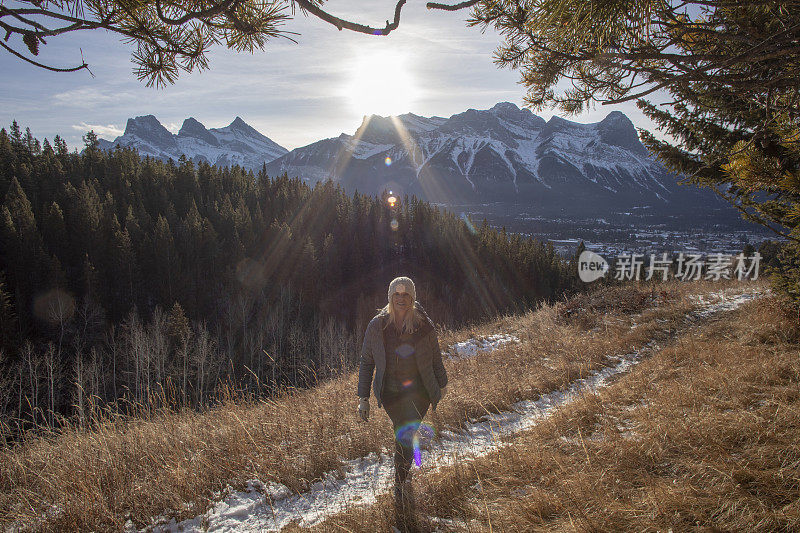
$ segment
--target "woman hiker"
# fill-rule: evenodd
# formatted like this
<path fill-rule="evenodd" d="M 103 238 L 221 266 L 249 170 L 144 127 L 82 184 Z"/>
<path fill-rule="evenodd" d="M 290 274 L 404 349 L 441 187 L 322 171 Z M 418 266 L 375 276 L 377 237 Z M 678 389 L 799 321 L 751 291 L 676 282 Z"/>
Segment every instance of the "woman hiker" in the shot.
<path fill-rule="evenodd" d="M 384 406 L 392 422 L 395 438 L 395 484 L 394 491 L 396 510 L 405 517 L 413 514 L 413 498 L 411 490 L 410 470 L 414 452 L 413 445 L 414 437 L 429 407 L 434 409 L 443 396 L 447 378 L 434 325 L 417 301 L 414 282 L 407 277 L 397 277 L 389 284 L 387 305 L 372 319 L 366 329 L 361 353 L 357 395 L 359 399 L 358 411 L 362 420 L 368 420 L 369 409 L 370 383 L 374 392 L 378 407 Z"/>

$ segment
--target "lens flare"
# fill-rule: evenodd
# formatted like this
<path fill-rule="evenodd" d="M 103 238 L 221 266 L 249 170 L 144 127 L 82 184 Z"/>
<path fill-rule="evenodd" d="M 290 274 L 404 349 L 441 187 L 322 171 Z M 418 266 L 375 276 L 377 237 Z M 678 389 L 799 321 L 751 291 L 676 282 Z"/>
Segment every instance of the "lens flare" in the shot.
<path fill-rule="evenodd" d="M 395 207 L 396 201 L 397 203 L 397 198 L 394 196 L 389 196 L 387 199 L 388 204 L 389 202 L 390 207 Z"/>
<path fill-rule="evenodd" d="M 435 431 L 433 427 L 427 424 L 423 424 L 420 420 L 414 420 L 398 428 L 395 434 L 395 438 L 405 447 L 410 447 L 413 451 L 414 461 L 417 466 L 421 466 L 422 459 L 422 455 L 421 451 L 423 446 L 421 445 L 431 440 L 435 435 Z"/>
<path fill-rule="evenodd" d="M 264 274 L 264 266 L 251 258 L 245 257 L 236 266 L 236 279 L 245 287 L 251 289 L 257 289 L 263 286 L 266 281 Z"/>
<path fill-rule="evenodd" d="M 462 212 L 460 216 L 460 217 L 464 222 L 467 227 L 467 228 L 472 234 L 476 234 L 477 233 L 473 225 L 467 215 L 463 212 Z"/>
<path fill-rule="evenodd" d="M 395 351 L 397 355 L 404 359 L 414 354 L 415 351 L 414 346 L 408 343 L 404 343 L 397 347 Z"/>
<path fill-rule="evenodd" d="M 399 223 L 398 223 L 397 219 L 393 219 L 390 223 L 390 227 L 393 231 L 397 231 L 399 227 Z"/>
<path fill-rule="evenodd" d="M 395 436 L 396 440 L 405 446 L 409 446 L 412 444 L 415 433 L 420 426 L 421 422 L 420 420 L 413 420 L 396 429 Z"/>
<path fill-rule="evenodd" d="M 74 314 L 75 308 L 75 300 L 71 294 L 59 288 L 54 288 L 35 297 L 33 303 L 33 311 L 35 316 L 41 320 L 53 324 L 69 321 Z"/>
<path fill-rule="evenodd" d="M 434 437 L 435 431 L 433 427 L 429 424 L 421 423 L 418 429 L 417 433 L 420 437 L 423 442 L 430 440 Z"/>
<path fill-rule="evenodd" d="M 392 158 L 387 156 L 385 159 L 385 165 L 388 166 L 386 167 L 391 166 L 392 162 Z"/>
<path fill-rule="evenodd" d="M 403 388 L 407 388 L 411 386 L 413 384 L 413 380 L 409 379 L 402 381 L 401 385 Z"/>

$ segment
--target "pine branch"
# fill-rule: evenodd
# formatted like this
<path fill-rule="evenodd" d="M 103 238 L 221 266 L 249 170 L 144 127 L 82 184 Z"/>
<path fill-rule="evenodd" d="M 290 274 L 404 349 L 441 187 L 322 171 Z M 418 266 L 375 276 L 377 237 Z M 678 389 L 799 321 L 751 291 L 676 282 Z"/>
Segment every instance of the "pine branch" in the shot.
<path fill-rule="evenodd" d="M 387 35 L 399 26 L 401 11 L 407 0 L 399 0 L 396 4 L 393 23 L 387 20 L 385 28 L 375 28 L 345 20 L 332 15 L 312 3 L 308 0 L 295 0 L 302 9 L 311 13 L 322 20 L 334 26 L 339 30 L 345 29 L 360 33 L 375 35 Z"/>
<path fill-rule="evenodd" d="M 88 72 L 88 64 L 84 62 L 79 66 L 75 67 L 62 68 L 54 67 L 40 63 L 24 56 L 7 45 L 4 42 L 0 41 L 0 45 L 8 51 L 19 58 L 36 66 L 54 72 L 74 72 L 85 68 Z"/>
<path fill-rule="evenodd" d="M 427 9 L 433 9 L 449 11 L 455 11 L 470 7 L 478 4 L 481 0 L 468 0 L 458 4 L 452 5 L 433 2 L 428 2 L 426 5 Z"/>
<path fill-rule="evenodd" d="M 725 193 L 721 192 L 714 184 L 709 184 L 708 187 L 712 189 L 715 193 L 724 199 L 735 208 L 742 213 L 743 218 L 759 224 L 769 229 L 778 235 L 798 243 L 800 243 L 800 239 L 788 233 L 782 232 L 772 227 L 767 220 L 756 214 L 747 212 L 747 210 L 736 202 Z"/>
<path fill-rule="evenodd" d="M 171 18 L 164 15 L 161 0 L 155 0 L 156 11 L 160 20 L 165 24 L 178 26 L 195 19 L 201 19 L 211 17 L 227 11 L 235 6 L 243 0 L 226 0 L 210 8 L 200 11 L 187 11 L 181 18 L 175 19 Z"/>

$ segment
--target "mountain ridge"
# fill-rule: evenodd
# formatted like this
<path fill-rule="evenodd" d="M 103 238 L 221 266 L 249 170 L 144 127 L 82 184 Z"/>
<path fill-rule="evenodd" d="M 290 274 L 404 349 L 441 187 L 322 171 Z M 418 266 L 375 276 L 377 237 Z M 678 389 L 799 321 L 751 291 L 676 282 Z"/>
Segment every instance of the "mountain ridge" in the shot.
<path fill-rule="evenodd" d="M 392 117 L 365 116 L 354 135 L 343 134 L 295 149 L 267 164 L 267 174 L 298 176 L 310 182 L 331 179 L 351 192 L 378 194 L 387 189 L 442 204 L 526 203 L 554 211 L 570 212 L 580 208 L 598 212 L 642 206 L 669 209 L 679 206 L 684 210 L 721 208 L 721 202 L 712 192 L 679 185 L 677 176 L 651 157 L 639 140 L 635 126 L 624 113 L 614 110 L 599 122 L 583 124 L 555 116 L 547 120 L 509 102 L 501 102 L 486 110 L 469 109 L 448 117 L 421 117 L 409 114 Z"/>
<path fill-rule="evenodd" d="M 448 117 L 426 117 L 410 113 L 394 116 L 365 115 L 354 133 L 323 139 L 289 151 L 262 134 L 238 116 L 226 127 L 208 129 L 194 117 L 186 118 L 178 134 L 171 134 L 152 114 L 129 119 L 124 134 L 111 142 L 102 140 L 100 148 L 109 149 L 119 145 L 137 148 L 142 155 L 177 160 L 182 153 L 196 162 L 203 161 L 220 166 L 238 165 L 255 171 L 265 167 L 268 175 L 294 175 L 311 184 L 331 178 L 347 191 L 374 195 L 388 189 L 435 203 L 453 205 L 491 202 L 537 206 L 550 213 L 601 212 L 647 206 L 662 210 L 720 209 L 723 202 L 710 191 L 678 185 L 679 177 L 648 155 L 631 120 L 621 111 L 613 111 L 596 123 L 577 123 L 555 115 L 548 120 L 510 102 L 499 102 L 488 110 L 468 109 Z"/>
<path fill-rule="evenodd" d="M 196 162 L 204 162 L 219 166 L 227 166 L 238 165 L 251 170 L 258 170 L 264 165 L 289 151 L 259 132 L 238 116 L 226 127 L 208 129 L 193 116 L 185 119 L 178 133 L 174 135 L 162 125 L 154 115 L 144 115 L 128 119 L 124 133 L 113 141 L 99 140 L 99 147 L 107 151 L 119 146 L 136 148 L 142 156 L 149 156 L 164 160 L 172 159 L 177 160 L 183 155 Z"/>

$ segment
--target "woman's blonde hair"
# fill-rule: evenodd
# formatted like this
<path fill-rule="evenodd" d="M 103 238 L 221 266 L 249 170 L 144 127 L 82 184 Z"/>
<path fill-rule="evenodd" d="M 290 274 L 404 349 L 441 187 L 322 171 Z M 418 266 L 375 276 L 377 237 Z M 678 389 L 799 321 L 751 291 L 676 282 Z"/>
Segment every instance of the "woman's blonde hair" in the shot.
<path fill-rule="evenodd" d="M 402 332 L 407 333 L 411 333 L 415 331 L 417 326 L 421 323 L 422 318 L 416 306 L 416 302 L 414 302 L 411 309 L 407 312 L 403 322 Z M 395 310 L 391 301 L 383 308 L 379 312 L 388 314 L 389 319 L 385 324 L 384 329 L 393 322 Z"/>

